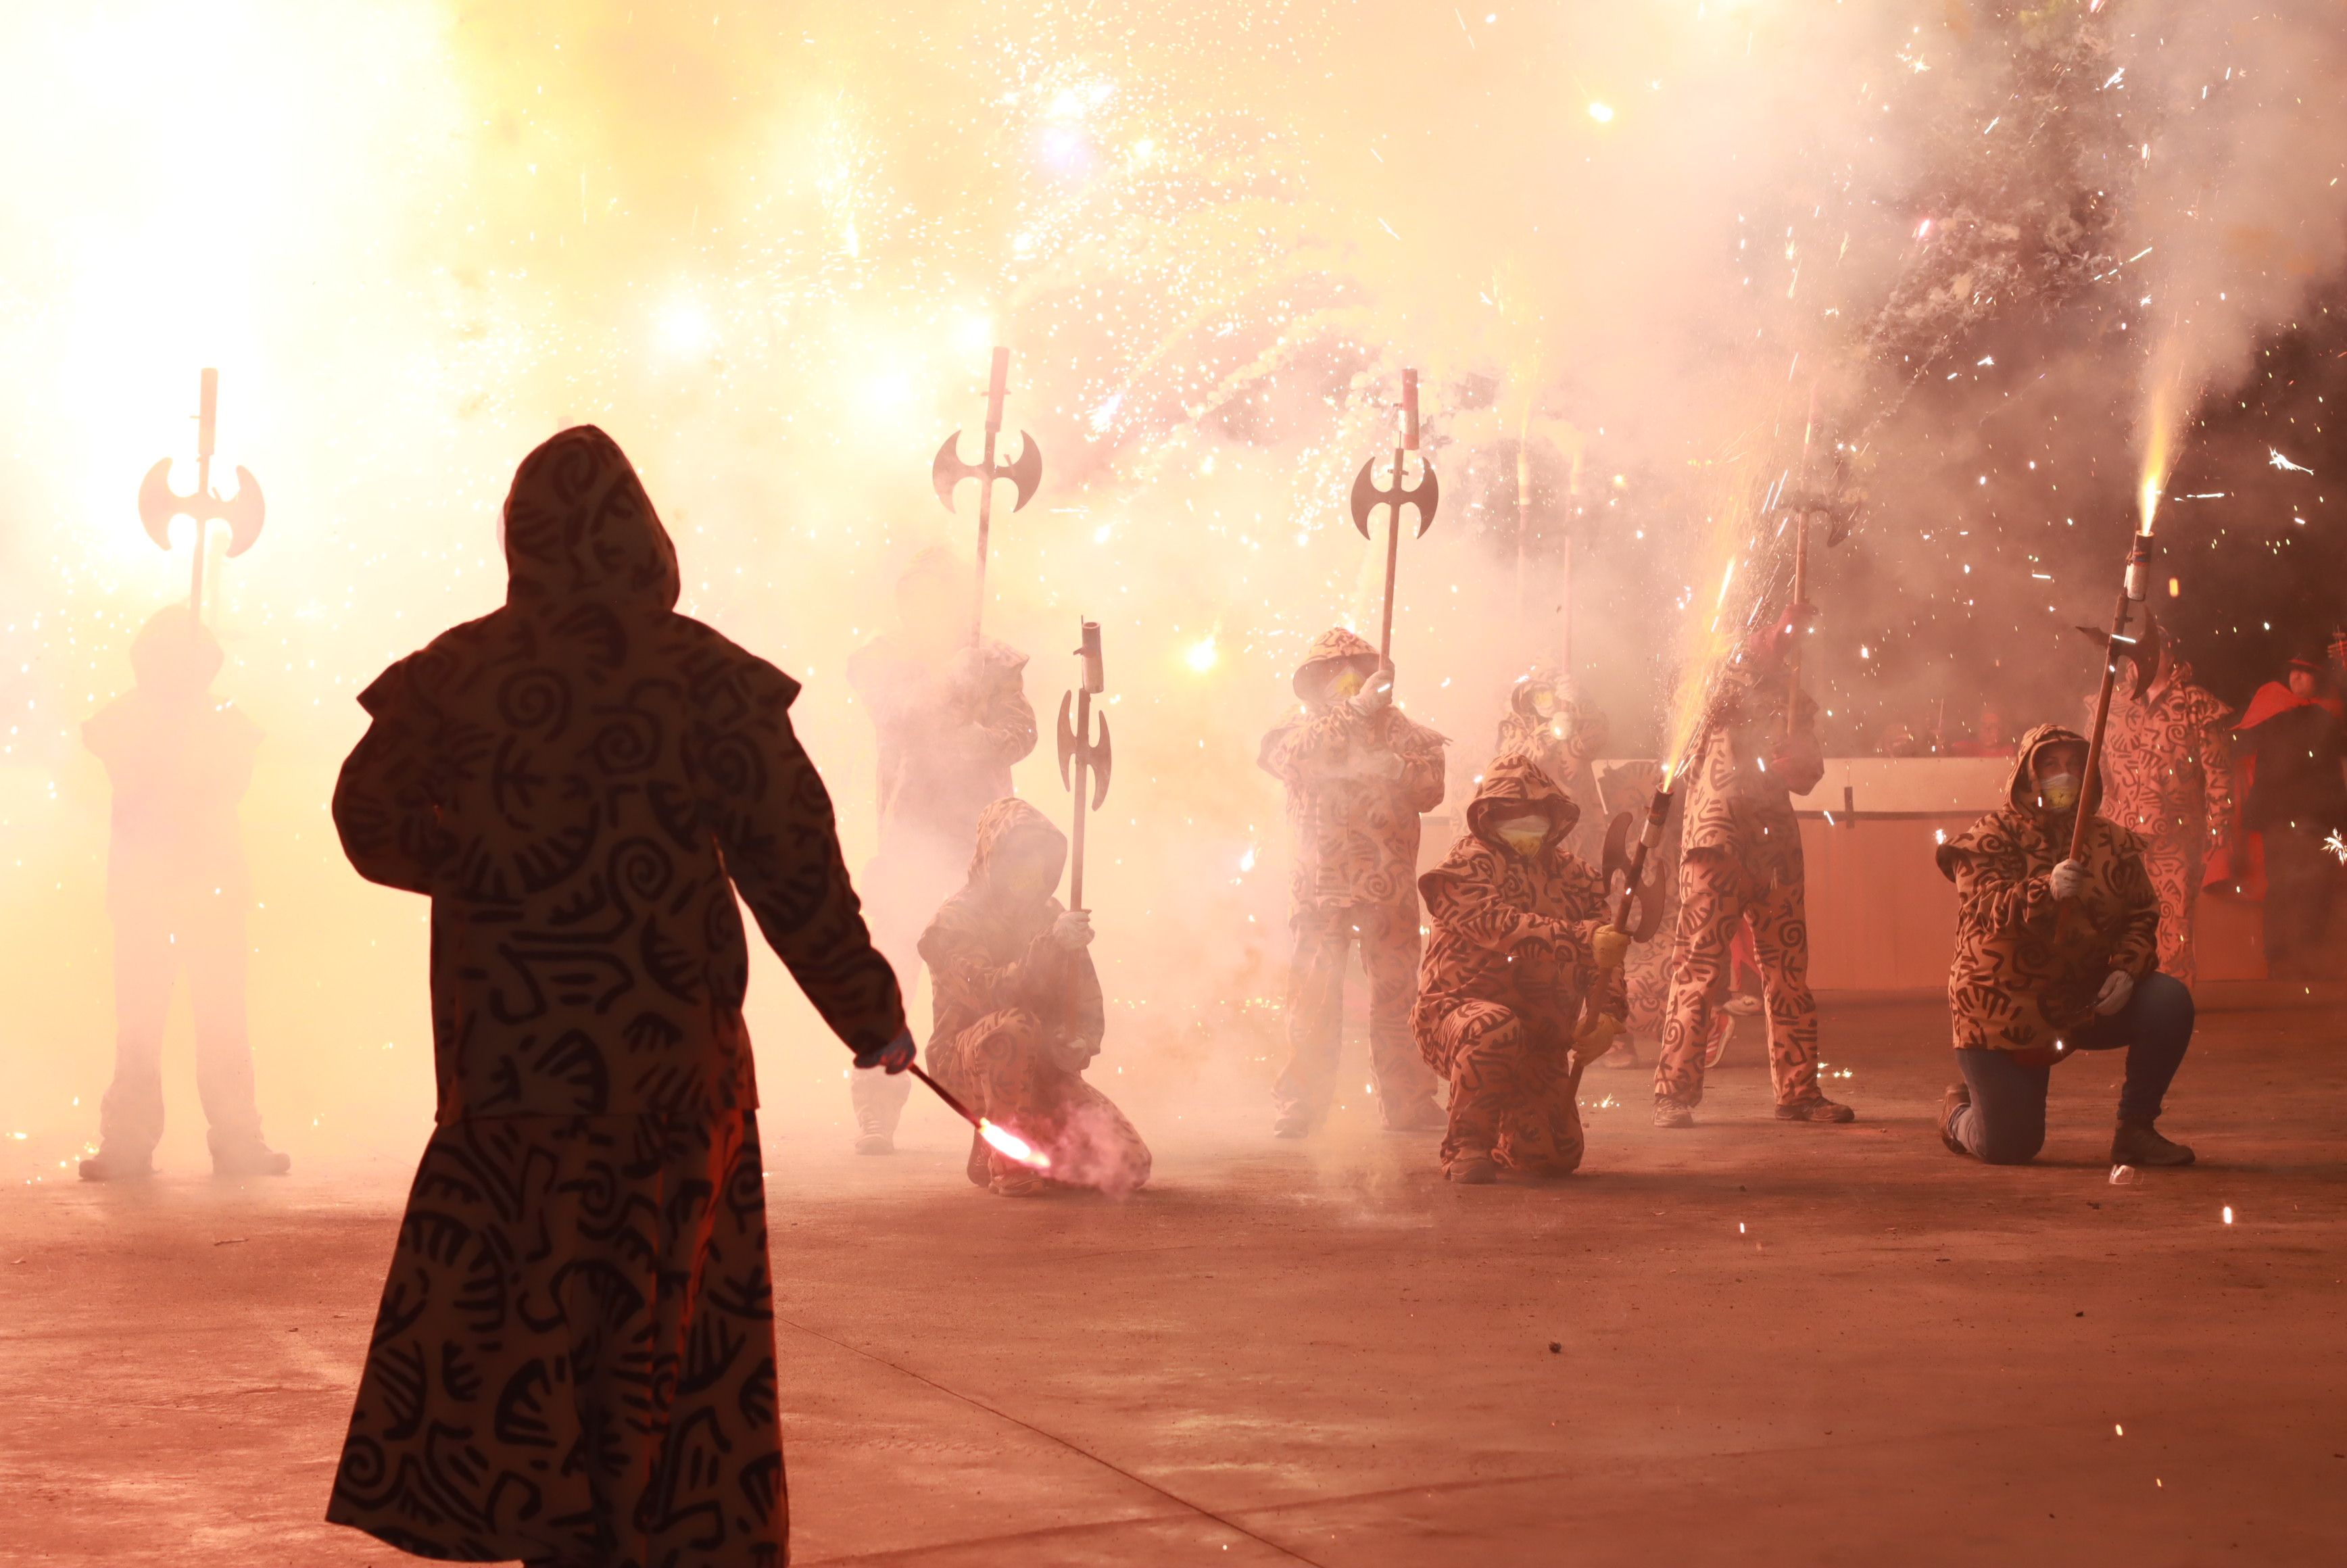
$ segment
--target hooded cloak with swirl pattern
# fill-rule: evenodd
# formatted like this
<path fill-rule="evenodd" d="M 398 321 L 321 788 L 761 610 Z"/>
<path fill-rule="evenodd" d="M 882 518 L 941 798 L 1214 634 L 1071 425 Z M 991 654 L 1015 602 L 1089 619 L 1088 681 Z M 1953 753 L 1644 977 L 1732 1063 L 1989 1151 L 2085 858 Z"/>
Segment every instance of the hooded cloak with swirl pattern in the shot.
<path fill-rule="evenodd" d="M 749 965 L 734 889 L 832 1030 L 859 1050 L 882 1047 L 905 1027 L 892 969 L 872 948 L 836 842 L 831 802 L 787 717 L 798 683 L 700 622 L 674 612 L 681 585 L 674 549 L 629 460 L 599 428 L 574 426 L 533 451 L 518 470 L 503 517 L 509 588 L 504 608 L 454 629 L 385 671 L 359 697 L 374 723 L 343 769 L 333 809 L 346 853 L 363 876 L 432 897 L 431 982 L 440 1121 L 507 1114 L 710 1113 L 755 1105 L 751 1055 L 741 1011 Z"/>

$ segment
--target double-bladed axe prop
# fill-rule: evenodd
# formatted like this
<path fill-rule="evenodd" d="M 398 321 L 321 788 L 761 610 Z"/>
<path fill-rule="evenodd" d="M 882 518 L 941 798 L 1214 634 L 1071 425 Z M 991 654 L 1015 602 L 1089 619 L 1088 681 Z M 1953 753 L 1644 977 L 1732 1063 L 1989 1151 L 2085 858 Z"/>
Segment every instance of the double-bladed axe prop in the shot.
<path fill-rule="evenodd" d="M 1015 487 L 1014 512 L 1024 507 L 1039 487 L 1043 466 L 1040 448 L 1031 434 L 1021 429 L 1021 451 L 1017 459 L 1007 463 L 997 461 L 997 441 L 1002 426 L 1010 350 L 999 345 L 993 350 L 988 395 L 982 461 L 973 466 L 958 457 L 959 429 L 948 436 L 933 459 L 933 487 L 948 511 L 954 511 L 954 492 L 962 479 L 976 478 L 980 484 L 975 559 L 976 593 L 971 625 L 971 644 L 979 641 L 986 595 L 986 576 L 994 481 L 1008 477 Z"/>
<path fill-rule="evenodd" d="M 138 503 L 142 526 L 157 545 L 167 550 L 170 548 L 169 525 L 174 517 L 188 516 L 196 525 L 191 574 L 190 611 L 201 620 L 207 527 L 212 521 L 225 521 L 231 528 L 228 557 L 241 556 L 258 538 L 263 525 L 264 503 L 260 486 L 249 471 L 241 466 L 235 468 L 238 489 L 225 498 L 210 487 L 210 465 L 215 450 L 218 371 L 210 367 L 200 371 L 197 488 L 190 494 L 177 493 L 170 486 L 171 457 L 164 457 L 150 468 L 140 484 Z"/>
<path fill-rule="evenodd" d="M 1434 520 L 1440 497 L 1438 477 L 1430 461 L 1419 456 L 1420 477 L 1415 486 L 1406 483 L 1405 455 L 1419 453 L 1418 372 L 1411 369 L 1402 371 L 1401 430 L 1393 454 L 1390 487 L 1381 487 L 1375 482 L 1375 458 L 1366 461 L 1357 476 L 1350 491 L 1350 513 L 1364 539 L 1370 539 L 1369 517 L 1380 503 L 1389 507 L 1389 526 L 1379 648 L 1380 665 L 1389 667 L 1401 508 L 1405 504 L 1415 505 L 1419 517 L 1416 537 L 1422 537 Z"/>
<path fill-rule="evenodd" d="M 1087 620 L 1081 623 L 1079 685 L 1062 697 L 1058 721 L 1058 757 L 1063 785 L 1071 789 L 1074 802 L 1071 846 L 1069 908 L 1084 909 L 1083 879 L 1087 815 L 1103 804 L 1113 768 L 1112 744 L 1106 713 L 1098 714 L 1096 739 L 1092 698 L 1105 690 L 1100 624 Z"/>

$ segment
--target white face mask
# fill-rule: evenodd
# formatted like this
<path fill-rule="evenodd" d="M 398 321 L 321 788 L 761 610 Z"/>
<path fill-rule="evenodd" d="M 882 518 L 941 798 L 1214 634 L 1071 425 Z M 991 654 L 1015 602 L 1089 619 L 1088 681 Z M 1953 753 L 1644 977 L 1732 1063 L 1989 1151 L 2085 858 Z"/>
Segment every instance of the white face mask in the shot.
<path fill-rule="evenodd" d="M 1528 857 L 1537 853 L 1549 835 L 1551 825 L 1547 818 L 1536 816 L 1525 816 L 1507 820 L 1496 825 L 1497 835 L 1513 853 Z"/>
<path fill-rule="evenodd" d="M 2071 810 L 2077 803 L 2080 792 L 2079 782 L 2075 775 L 2065 773 L 2054 775 L 2043 781 L 2039 787 L 2040 799 L 2046 808 L 2058 812 Z"/>

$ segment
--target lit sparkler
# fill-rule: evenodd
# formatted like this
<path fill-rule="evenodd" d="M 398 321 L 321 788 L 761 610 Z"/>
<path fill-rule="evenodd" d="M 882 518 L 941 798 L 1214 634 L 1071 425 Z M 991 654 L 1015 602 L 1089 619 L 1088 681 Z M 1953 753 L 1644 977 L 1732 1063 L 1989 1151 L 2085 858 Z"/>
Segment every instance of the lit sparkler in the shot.
<path fill-rule="evenodd" d="M 1051 1162 L 1049 1154 L 1013 1132 L 972 1111 L 960 1099 L 916 1064 L 907 1069 L 922 1082 L 931 1089 L 947 1105 L 972 1125 L 986 1143 L 1007 1157 L 1036 1171 L 1049 1171 Z"/>

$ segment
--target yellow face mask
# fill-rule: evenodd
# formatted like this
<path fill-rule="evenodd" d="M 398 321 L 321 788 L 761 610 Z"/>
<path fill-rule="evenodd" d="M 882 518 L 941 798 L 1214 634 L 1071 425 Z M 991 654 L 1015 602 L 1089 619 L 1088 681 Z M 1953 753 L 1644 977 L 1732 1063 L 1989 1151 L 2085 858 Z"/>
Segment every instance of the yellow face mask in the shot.
<path fill-rule="evenodd" d="M 1365 678 L 1358 670 L 1348 668 L 1337 674 L 1328 686 L 1332 701 L 1344 701 L 1358 693 L 1365 684 Z"/>
<path fill-rule="evenodd" d="M 1527 816 L 1507 820 L 1497 825 L 1496 833 L 1512 852 L 1525 857 L 1536 855 L 1549 835 L 1551 824 L 1545 817 Z"/>

